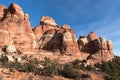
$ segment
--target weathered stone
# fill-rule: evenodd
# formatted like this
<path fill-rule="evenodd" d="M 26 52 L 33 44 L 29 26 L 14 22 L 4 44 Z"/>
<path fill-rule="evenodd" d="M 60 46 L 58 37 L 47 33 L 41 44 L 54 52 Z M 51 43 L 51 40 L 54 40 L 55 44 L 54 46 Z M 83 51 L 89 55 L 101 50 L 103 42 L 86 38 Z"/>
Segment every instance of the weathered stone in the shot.
<path fill-rule="evenodd" d="M 2 19 L 3 18 L 5 14 L 7 9 L 4 5 L 0 5 L 0 19 Z"/>
<path fill-rule="evenodd" d="M 8 45 L 6 49 L 7 53 L 12 53 L 16 52 L 16 49 L 14 45 Z"/>
<path fill-rule="evenodd" d="M 107 39 L 100 37 L 99 39 L 98 36 L 93 32 L 92 32 L 86 37 L 88 38 L 84 37 L 86 38 L 83 37 L 78 40 L 78 44 L 81 51 L 89 53 L 89 56 L 87 58 L 87 64 L 92 64 L 92 65 L 96 63 L 102 63 L 104 61 L 108 61 L 112 59 L 113 57 L 114 59 L 114 56 L 112 50 L 112 42 L 109 40 L 105 40 Z"/>
<path fill-rule="evenodd" d="M 29 20 L 29 14 L 24 14 L 24 18 L 25 20 Z"/>
<path fill-rule="evenodd" d="M 112 50 L 113 48 L 112 41 L 111 40 L 107 40 L 107 42 L 108 50 Z"/>
<path fill-rule="evenodd" d="M 66 54 L 74 55 L 76 51 L 77 54 L 79 51 L 76 39 L 73 32 L 71 31 L 67 31 L 65 32 L 64 32 L 63 36 L 63 40 L 62 51 Z"/>
<path fill-rule="evenodd" d="M 4 47 L 2 46 L 11 44 L 15 45 L 18 48 L 27 49 L 25 48 L 29 49 L 28 48 L 30 49 L 35 48 L 36 44 L 35 46 L 35 38 L 34 34 L 30 25 L 29 19 L 27 14 L 24 15 L 23 11 L 22 10 L 19 5 L 18 5 L 14 3 L 12 3 L 7 10 L 7 11 L 3 17 L 2 21 L 0 23 L 0 38 L 1 36 L 0 43 L 1 43 L 0 47 Z"/>
<path fill-rule="evenodd" d="M 108 61 L 115 57 L 114 56 L 112 51 L 113 45 L 112 47 L 112 42 L 101 37 L 100 38 L 93 32 L 89 33 L 88 37 L 82 36 L 81 35 L 77 42 L 73 29 L 72 31 L 72 28 L 71 30 L 69 25 L 63 25 L 62 27 L 58 27 L 54 19 L 48 16 L 43 16 L 40 21 L 40 25 L 32 29 L 30 23 L 29 19 L 29 15 L 24 13 L 20 6 L 14 3 L 12 3 L 7 9 L 6 7 L 1 5 L 0 8 L 0 48 L 2 48 L 6 45 L 10 45 L 14 45 L 15 48 L 18 48 L 24 51 L 33 51 L 33 55 L 36 57 L 40 57 L 35 55 L 34 55 L 37 50 L 38 53 L 43 51 L 44 52 L 43 56 L 45 57 L 45 56 L 51 57 L 52 54 L 52 59 L 62 58 L 58 56 L 67 56 L 66 59 L 63 60 L 66 62 L 65 60 L 71 61 L 70 60 L 70 59 L 73 60 L 78 59 L 85 60 L 89 63 L 88 64 L 100 63 L 103 61 Z M 7 46 L 9 47 L 6 49 L 8 53 L 13 53 L 17 51 L 12 47 Z M 45 52 L 51 52 L 50 55 L 50 56 Z M 68 60 L 67 57 L 69 58 Z M 61 59 L 57 59 L 59 60 Z M 42 58 L 43 60 L 43 57 Z"/>
<path fill-rule="evenodd" d="M 10 12 L 12 17 L 18 19 L 24 19 L 24 15 L 23 11 L 20 6 L 14 3 L 10 4 L 10 5 L 8 9 Z"/>
<path fill-rule="evenodd" d="M 83 48 L 86 48 L 82 46 L 84 46 L 88 43 L 88 39 L 86 38 L 80 38 L 78 41 L 79 49 L 82 50 L 86 50 Z"/>
<path fill-rule="evenodd" d="M 63 41 L 65 42 L 72 41 L 72 36 L 70 32 L 68 31 L 64 33 L 63 34 Z"/>
<path fill-rule="evenodd" d="M 96 35 L 94 32 L 90 32 L 87 37 L 88 39 L 88 40 L 92 41 L 93 40 L 98 39 L 97 33 Z"/>
<path fill-rule="evenodd" d="M 64 25 L 60 28 L 65 29 L 70 29 L 70 26 L 65 24 L 66 25 Z"/>
<path fill-rule="evenodd" d="M 53 18 L 51 18 L 48 16 L 42 16 L 40 23 L 43 25 L 45 24 L 46 25 L 57 26 L 57 25 Z"/>
<path fill-rule="evenodd" d="M 8 61 L 13 62 L 15 61 L 13 57 L 9 55 L 6 55 L 8 59 Z"/>

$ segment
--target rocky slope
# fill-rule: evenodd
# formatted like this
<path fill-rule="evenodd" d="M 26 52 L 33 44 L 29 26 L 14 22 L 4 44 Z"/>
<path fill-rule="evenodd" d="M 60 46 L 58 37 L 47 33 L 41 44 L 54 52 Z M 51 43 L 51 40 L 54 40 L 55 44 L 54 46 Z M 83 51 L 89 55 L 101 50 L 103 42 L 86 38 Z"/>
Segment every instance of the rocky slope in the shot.
<path fill-rule="evenodd" d="M 18 49 L 22 50 L 24 54 L 28 55 L 32 55 L 34 57 L 39 57 L 39 59 L 42 55 L 44 57 L 46 56 L 51 58 L 52 56 L 52 59 L 62 60 L 63 62 L 78 59 L 82 60 L 84 59 L 87 63 L 88 64 L 100 63 L 103 61 L 108 61 L 115 57 L 112 51 L 112 42 L 101 37 L 99 37 L 93 32 L 89 33 L 89 34 L 87 37 L 83 36 L 79 36 L 81 37 L 77 40 L 75 36 L 74 32 L 70 27 L 69 25 L 58 26 L 56 22 L 55 22 L 53 18 L 47 16 L 43 16 L 40 21 L 40 25 L 32 29 L 29 19 L 29 15 L 24 13 L 20 6 L 14 3 L 12 3 L 8 8 L 2 5 L 0 5 L 0 45 L 1 51 L 2 53 L 2 48 L 6 45 L 12 45 L 16 47 Z M 37 55 L 37 56 L 35 55 L 36 53 Z M 28 54 L 31 53 L 33 54 Z"/>

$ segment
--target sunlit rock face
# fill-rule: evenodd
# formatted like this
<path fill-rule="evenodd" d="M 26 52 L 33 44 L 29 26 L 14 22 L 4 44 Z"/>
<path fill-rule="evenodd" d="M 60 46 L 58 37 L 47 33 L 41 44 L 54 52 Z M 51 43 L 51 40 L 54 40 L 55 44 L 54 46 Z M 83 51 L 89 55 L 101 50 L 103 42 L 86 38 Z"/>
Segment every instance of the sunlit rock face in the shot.
<path fill-rule="evenodd" d="M 106 40 L 105 38 L 99 37 L 93 32 L 92 32 L 86 37 L 80 37 L 78 41 L 79 47 L 79 48 L 82 52 L 86 52 L 89 53 L 88 57 L 87 58 L 88 64 L 91 64 L 100 63 L 104 61 L 108 61 L 112 59 L 113 57 L 114 59 L 114 55 L 112 51 L 112 41 L 110 40 Z"/>
<path fill-rule="evenodd" d="M 34 48 L 34 43 L 35 45 L 34 39 L 34 35 L 32 29 L 30 25 L 30 23 L 28 19 L 28 14 L 24 14 L 24 13 L 20 6 L 14 3 L 10 4 L 11 5 L 7 8 L 4 6 L 0 6 L 1 10 L 0 8 L 0 34 L 1 32 L 0 36 L 1 36 L 0 42 L 1 46 L 0 44 L 1 47 L 5 45 L 9 45 L 12 44 L 19 48 L 26 49 L 30 48 L 30 49 Z"/>
<path fill-rule="evenodd" d="M 53 18 L 51 18 L 47 16 L 43 16 L 40 21 L 41 24 L 33 29 L 34 33 L 36 37 L 37 44 L 36 48 L 39 49 L 41 49 L 55 52 L 56 51 L 57 51 L 62 54 L 68 54 L 73 55 L 71 54 L 79 53 L 79 51 L 76 39 L 75 40 L 74 32 L 71 30 L 69 25 L 64 25 L 61 27 L 57 26 L 57 25 Z"/>
<path fill-rule="evenodd" d="M 103 61 L 108 61 L 115 57 L 114 56 L 112 50 L 113 46 L 112 45 L 112 41 L 108 40 L 104 39 L 106 38 L 99 37 L 93 32 L 89 33 L 87 37 L 83 36 L 79 36 L 81 37 L 77 40 L 74 32 L 70 27 L 70 26 L 66 24 L 61 26 L 58 26 L 54 19 L 48 16 L 42 16 L 39 25 L 33 28 L 31 27 L 29 19 L 29 15 L 23 12 L 22 8 L 18 5 L 14 3 L 12 3 L 8 8 L 3 5 L 0 5 L 0 46 L 1 50 L 5 45 L 12 45 L 16 47 L 16 49 L 19 49 L 25 51 L 25 50 L 32 51 L 37 50 L 40 52 L 41 50 L 46 51 L 50 51 L 51 54 L 55 53 L 55 55 L 58 54 L 57 57 L 58 60 L 69 61 L 77 59 L 86 60 L 87 64 L 101 63 Z M 51 57 L 46 54 L 44 54 L 44 56 L 46 55 L 49 57 Z M 61 57 L 61 56 L 65 56 L 62 58 Z M 64 57 L 67 59 L 63 59 Z M 52 56 L 56 57 L 53 55 L 52 55 Z M 33 53 L 35 53 L 34 51 Z M 36 57 L 38 57 L 37 55 Z"/>

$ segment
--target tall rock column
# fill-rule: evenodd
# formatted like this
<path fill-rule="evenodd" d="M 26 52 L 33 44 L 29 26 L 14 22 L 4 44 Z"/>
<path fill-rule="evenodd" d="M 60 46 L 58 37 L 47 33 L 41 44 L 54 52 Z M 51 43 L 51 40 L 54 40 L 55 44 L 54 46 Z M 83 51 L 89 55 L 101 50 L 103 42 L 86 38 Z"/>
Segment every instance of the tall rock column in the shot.
<path fill-rule="evenodd" d="M 10 45 L 10 44 L 14 45 L 18 48 L 25 49 L 34 49 L 35 45 L 35 39 L 34 34 L 30 25 L 29 18 L 28 14 L 24 14 L 24 13 L 20 6 L 14 3 L 13 3 L 7 8 L 3 7 L 2 11 L 1 9 L 0 11 L 1 15 L 0 30 L 0 34 L 1 38 L 0 40 L 0 44 L 2 44 L 1 47 L 3 47 L 5 45 Z"/>

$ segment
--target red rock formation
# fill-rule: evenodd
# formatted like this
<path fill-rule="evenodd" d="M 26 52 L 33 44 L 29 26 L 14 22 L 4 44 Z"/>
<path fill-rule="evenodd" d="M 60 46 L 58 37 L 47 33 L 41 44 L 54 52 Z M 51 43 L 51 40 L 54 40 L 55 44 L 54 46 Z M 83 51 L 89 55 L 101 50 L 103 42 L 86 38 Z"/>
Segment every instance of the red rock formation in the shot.
<path fill-rule="evenodd" d="M 6 12 L 6 8 L 7 9 L 4 5 L 0 5 L 0 20 L 3 18 Z"/>
<path fill-rule="evenodd" d="M 40 21 L 41 27 L 42 25 L 43 32 L 45 32 L 51 29 L 56 29 L 57 27 L 57 25 L 53 18 L 51 18 L 48 16 L 42 16 L 41 20 Z"/>
<path fill-rule="evenodd" d="M 32 29 L 30 25 L 30 23 L 28 19 L 28 15 L 23 13 L 22 9 L 17 4 L 13 3 L 8 7 L 8 9 L 4 7 L 3 6 L 1 11 L 0 9 L 0 13 L 4 13 L 2 14 L 3 16 L 0 23 L 0 31 L 1 35 L 0 33 L 1 38 L 0 42 L 1 46 L 12 44 L 16 46 L 16 47 L 23 48 L 34 48 L 34 35 Z"/>
<path fill-rule="evenodd" d="M 99 39 L 98 36 L 93 32 L 92 32 L 87 36 L 89 37 L 81 38 L 78 40 L 79 47 L 81 51 L 89 53 L 89 54 L 86 60 L 88 61 L 88 64 L 101 63 L 103 61 L 108 61 L 112 59 L 113 57 L 114 59 L 114 56 L 112 50 L 112 42 L 109 40 L 107 40 L 101 37 Z"/>
<path fill-rule="evenodd" d="M 63 25 L 61 28 L 57 26 L 57 25 L 53 19 L 47 16 L 43 16 L 40 22 L 42 24 L 39 26 L 34 28 L 34 32 L 36 36 L 36 40 L 38 41 L 37 48 L 51 51 L 56 51 L 63 54 L 73 54 L 79 52 L 78 46 L 75 38 L 74 33 L 70 28 L 71 27 L 67 25 Z"/>
<path fill-rule="evenodd" d="M 64 25 L 60 28 L 65 29 L 70 29 L 70 26 L 65 24 L 66 25 Z"/>
<path fill-rule="evenodd" d="M 42 52 L 42 50 L 50 51 L 52 53 L 58 54 L 58 58 L 61 54 L 64 56 L 68 57 L 70 61 L 76 59 L 76 58 L 81 59 L 86 59 L 89 64 L 100 63 L 103 61 L 107 61 L 112 59 L 114 56 L 112 50 L 112 42 L 103 38 L 99 38 L 94 32 L 91 32 L 87 37 L 83 36 L 80 37 L 77 45 L 77 41 L 73 30 L 71 30 L 69 25 L 64 25 L 61 27 L 58 26 L 53 18 L 47 16 L 43 16 L 40 21 L 40 25 L 32 29 L 29 20 L 29 15 L 24 13 L 20 6 L 14 3 L 12 3 L 7 9 L 4 5 L 0 5 L 0 48 L 1 48 L 6 45 L 13 45 L 18 48 L 25 49 L 22 51 L 27 50 L 37 50 Z M 68 58 L 64 59 L 62 60 L 68 60 L 66 59 Z"/>
<path fill-rule="evenodd" d="M 87 37 L 89 41 L 94 41 L 92 40 L 98 39 L 97 33 L 96 35 L 94 32 L 90 32 Z"/>

